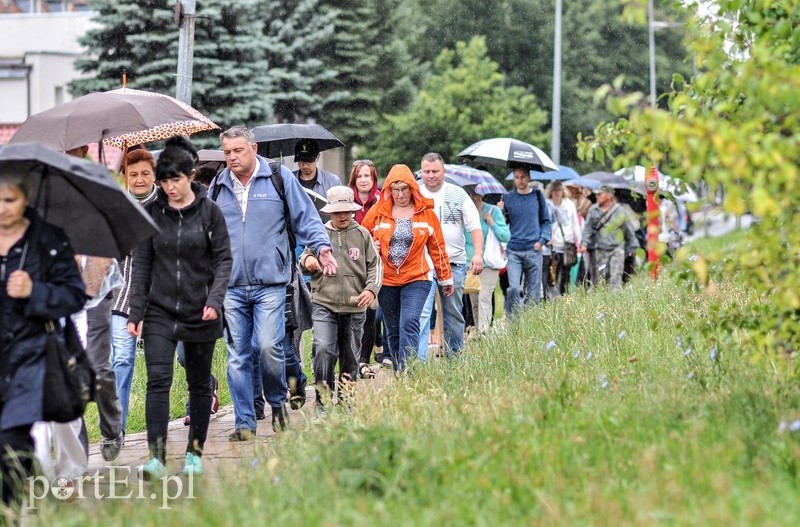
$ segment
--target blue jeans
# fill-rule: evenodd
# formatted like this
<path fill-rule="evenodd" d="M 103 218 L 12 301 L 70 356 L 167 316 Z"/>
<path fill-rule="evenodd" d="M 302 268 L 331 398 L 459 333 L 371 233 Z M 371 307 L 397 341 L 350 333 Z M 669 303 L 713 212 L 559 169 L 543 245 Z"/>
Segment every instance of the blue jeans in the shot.
<path fill-rule="evenodd" d="M 430 290 L 427 297 L 422 311 L 420 314 L 420 332 L 417 350 L 417 357 L 422 361 L 426 361 L 428 357 L 429 341 L 430 325 L 435 299 L 435 294 L 437 290 L 436 280 L 430 281 Z"/>
<path fill-rule="evenodd" d="M 272 286 L 237 286 L 229 288 L 224 303 L 226 320 L 234 344 L 226 343 L 228 348 L 228 382 L 235 413 L 235 429 L 256 430 L 254 399 L 255 377 L 258 373 L 254 361 L 259 360 L 263 385 L 267 401 L 271 407 L 281 407 L 286 403 L 287 389 L 283 343 L 285 332 L 284 311 L 286 295 L 286 285 Z"/>
<path fill-rule="evenodd" d="M 465 323 L 463 315 L 463 293 L 467 267 L 463 264 L 450 264 L 454 288 L 453 294 L 448 297 L 444 296 L 442 286 L 437 284 L 442 306 L 442 315 L 445 344 L 448 356 L 457 356 L 464 347 L 464 339 Z M 434 303 L 434 289 L 432 288 L 421 316 L 421 327 L 420 344 L 425 340 L 424 352 L 420 354 L 418 347 L 418 355 L 421 360 L 427 360 L 427 352 L 428 326 Z"/>
<path fill-rule="evenodd" d="M 542 276 L 542 253 L 533 249 L 525 251 L 517 251 L 507 250 L 508 259 L 507 270 L 509 285 L 507 292 L 507 310 L 509 314 L 515 313 L 523 303 L 521 296 L 524 277 L 525 304 L 535 303 L 539 304 L 541 298 Z"/>
<path fill-rule="evenodd" d="M 404 371 L 408 357 L 415 355 L 420 333 L 420 316 L 431 287 L 431 282 L 427 280 L 421 280 L 408 283 L 402 286 L 383 286 L 379 292 L 379 300 L 382 311 L 389 353 L 395 371 Z"/>
<path fill-rule="evenodd" d="M 122 430 L 126 431 L 126 426 L 136 351 L 136 338 L 129 335 L 127 329 L 127 317 L 112 314 L 111 321 L 112 369 L 115 376 L 118 395 L 121 407 L 121 418 Z"/>

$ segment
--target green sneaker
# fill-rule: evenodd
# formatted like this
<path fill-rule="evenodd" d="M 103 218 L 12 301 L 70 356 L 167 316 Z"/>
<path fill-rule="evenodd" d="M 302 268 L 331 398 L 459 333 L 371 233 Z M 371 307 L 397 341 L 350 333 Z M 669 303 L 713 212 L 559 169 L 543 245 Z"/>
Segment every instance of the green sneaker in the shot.
<path fill-rule="evenodd" d="M 165 465 L 157 458 L 152 458 L 145 464 L 138 467 L 138 470 L 141 478 L 145 480 L 152 481 L 165 478 L 167 474 Z"/>
<path fill-rule="evenodd" d="M 193 453 L 186 453 L 185 465 L 183 469 L 182 473 L 187 476 L 197 476 L 202 475 L 204 471 L 202 464 L 201 457 Z"/>

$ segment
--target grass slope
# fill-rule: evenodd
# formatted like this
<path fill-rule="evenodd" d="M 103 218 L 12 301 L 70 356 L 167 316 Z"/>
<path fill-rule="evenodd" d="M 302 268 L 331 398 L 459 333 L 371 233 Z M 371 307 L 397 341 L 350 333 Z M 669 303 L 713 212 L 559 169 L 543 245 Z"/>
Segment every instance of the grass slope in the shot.
<path fill-rule="evenodd" d="M 257 459 L 244 459 L 213 480 L 203 482 L 196 499 L 177 503 L 167 512 L 148 500 L 104 502 L 98 508 L 49 503 L 36 518 L 46 525 L 248 525 L 263 518 L 273 525 L 586 525 L 799 525 L 800 511 L 796 506 L 800 431 L 779 430 L 779 423 L 797 417 L 800 389 L 780 375 L 780 363 L 753 363 L 746 354 L 683 345 L 704 323 L 704 310 L 712 296 L 734 302 L 748 293 L 734 284 L 722 284 L 711 293 L 696 295 L 666 274 L 655 284 L 643 278 L 616 294 L 604 291 L 577 294 L 529 311 L 470 344 L 462 359 L 413 366 L 408 377 L 386 380 L 378 390 L 364 390 L 352 413 L 332 412 L 323 422 L 296 423 L 292 431 L 274 442 L 266 443 Z"/>

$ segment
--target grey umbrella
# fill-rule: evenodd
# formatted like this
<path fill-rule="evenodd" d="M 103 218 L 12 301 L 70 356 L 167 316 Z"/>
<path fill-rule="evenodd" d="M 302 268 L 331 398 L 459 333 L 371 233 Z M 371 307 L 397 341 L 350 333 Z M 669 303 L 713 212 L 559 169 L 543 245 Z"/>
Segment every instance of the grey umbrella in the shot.
<path fill-rule="evenodd" d="M 342 142 L 322 126 L 317 124 L 304 124 L 280 123 L 260 126 L 252 129 L 258 148 L 258 153 L 264 157 L 273 158 L 279 158 L 285 156 L 293 156 L 295 145 L 299 139 L 312 139 L 316 141 L 321 151 L 344 146 Z"/>
<path fill-rule="evenodd" d="M 159 232 L 158 227 L 140 205 L 126 193 L 104 166 L 57 152 L 38 143 L 21 143 L 0 146 L 0 174 L 18 174 L 30 180 L 32 190 L 30 204 L 37 209 L 45 221 L 64 230 L 77 254 L 120 258 L 131 252 L 137 244 Z"/>

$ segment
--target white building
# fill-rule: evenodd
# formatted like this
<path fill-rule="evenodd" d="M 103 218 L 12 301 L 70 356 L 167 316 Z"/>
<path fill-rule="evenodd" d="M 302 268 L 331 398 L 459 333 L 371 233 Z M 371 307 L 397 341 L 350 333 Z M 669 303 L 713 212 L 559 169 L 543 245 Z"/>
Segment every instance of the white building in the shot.
<path fill-rule="evenodd" d="M 74 61 L 83 51 L 78 42 L 78 38 L 94 25 L 90 19 L 95 13 L 88 10 L 87 1 L 45 0 L 0 0 L 0 145 L 9 139 L 3 137 L 3 130 L 14 129 L 29 116 L 71 99 L 66 85 L 69 81 L 82 76 L 73 66 Z"/>

